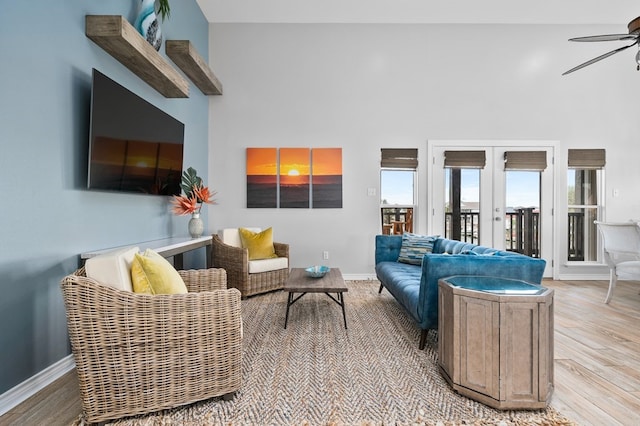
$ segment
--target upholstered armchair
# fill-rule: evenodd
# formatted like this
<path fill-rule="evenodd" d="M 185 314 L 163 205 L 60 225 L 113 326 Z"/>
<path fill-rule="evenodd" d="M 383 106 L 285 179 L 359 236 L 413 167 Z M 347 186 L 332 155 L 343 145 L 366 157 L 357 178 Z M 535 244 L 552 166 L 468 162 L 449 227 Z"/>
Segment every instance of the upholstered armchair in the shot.
<path fill-rule="evenodd" d="M 178 271 L 190 293 L 146 295 L 115 288 L 87 277 L 84 267 L 62 280 L 61 286 L 67 314 L 68 330 L 76 365 L 84 417 L 87 422 L 92 423 L 166 409 L 218 396 L 230 398 L 241 386 L 242 340 L 242 325 L 239 290 L 226 288 L 226 272 L 221 269 Z"/>
<path fill-rule="evenodd" d="M 212 264 L 216 267 L 225 269 L 227 273 L 228 285 L 240 290 L 243 298 L 254 295 L 282 288 L 289 275 L 289 245 L 285 243 L 273 242 L 274 251 L 277 257 L 264 259 L 250 260 L 248 248 L 243 248 L 238 227 L 219 230 L 218 235 L 213 234 L 212 253 Z M 254 232 L 260 232 L 261 228 L 245 228 Z"/>

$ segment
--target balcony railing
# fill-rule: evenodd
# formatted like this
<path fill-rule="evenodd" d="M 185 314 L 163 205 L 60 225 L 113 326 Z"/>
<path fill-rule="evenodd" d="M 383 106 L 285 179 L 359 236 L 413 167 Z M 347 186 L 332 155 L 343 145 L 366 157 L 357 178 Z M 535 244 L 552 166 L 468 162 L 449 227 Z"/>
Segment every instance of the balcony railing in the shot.
<path fill-rule="evenodd" d="M 381 208 L 382 226 L 382 230 L 383 234 L 401 234 L 404 232 L 413 232 L 413 208 L 409 207 L 403 207 L 393 208 L 383 207 Z"/>
<path fill-rule="evenodd" d="M 526 208 L 522 209 L 517 209 L 513 212 L 507 212 L 505 215 L 506 224 L 505 225 L 505 247 L 507 251 L 512 251 L 524 254 L 533 257 L 540 257 L 539 240 L 539 212 L 531 208 Z"/>
<path fill-rule="evenodd" d="M 505 249 L 534 257 L 539 257 L 539 213 L 531 209 L 518 209 L 513 212 L 509 212 L 505 214 Z M 459 235 L 452 228 L 453 218 L 451 212 L 445 213 L 445 237 L 475 244 L 479 243 L 480 232 L 479 225 L 479 212 L 462 212 L 460 215 L 461 226 Z"/>
<path fill-rule="evenodd" d="M 517 209 L 516 211 L 505 213 L 505 248 L 509 251 L 514 251 L 534 257 L 540 257 L 539 236 L 539 213 L 533 209 Z M 568 216 L 568 261 L 584 261 L 585 257 L 584 212 L 570 212 Z M 460 215 L 461 223 L 460 236 L 452 231 L 452 213 L 445 213 L 445 237 L 471 243 L 478 244 L 479 238 L 479 212 L 464 212 Z"/>
<path fill-rule="evenodd" d="M 540 257 L 539 212 L 531 208 L 527 208 L 505 213 L 505 249 L 534 257 Z M 445 217 L 445 237 L 475 244 L 479 244 L 480 233 L 479 218 L 479 212 L 461 212 L 460 217 L 460 228 L 459 233 L 452 230 L 453 217 L 451 212 L 446 212 Z M 568 217 L 568 232 L 567 236 L 568 256 L 568 261 L 585 261 L 584 212 L 569 212 Z M 393 233 L 393 222 L 407 222 L 407 211 L 412 208 L 382 208 L 382 219 L 383 233 Z"/>
<path fill-rule="evenodd" d="M 568 212 L 568 261 L 585 261 L 584 219 L 584 212 Z"/>
<path fill-rule="evenodd" d="M 479 212 L 462 212 L 460 215 L 460 232 L 459 234 L 453 230 L 453 215 L 450 211 L 445 214 L 445 238 L 448 238 L 471 243 L 475 244 L 479 244 Z"/>

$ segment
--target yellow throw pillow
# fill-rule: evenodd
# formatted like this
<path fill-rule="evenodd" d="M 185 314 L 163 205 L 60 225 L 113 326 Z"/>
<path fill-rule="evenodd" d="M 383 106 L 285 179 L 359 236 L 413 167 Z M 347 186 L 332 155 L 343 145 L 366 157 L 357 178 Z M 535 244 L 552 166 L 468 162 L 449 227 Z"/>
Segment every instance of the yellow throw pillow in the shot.
<path fill-rule="evenodd" d="M 156 252 L 148 248 L 143 254 L 136 253 L 131 268 L 131 274 L 133 289 L 135 293 L 153 294 L 180 294 L 189 293 L 182 278 L 171 264 L 164 258 Z"/>
<path fill-rule="evenodd" d="M 248 249 L 249 260 L 265 259 L 278 257 L 276 253 L 273 245 L 272 228 L 270 227 L 261 232 L 257 233 L 244 228 L 239 228 L 239 231 L 242 247 Z"/>

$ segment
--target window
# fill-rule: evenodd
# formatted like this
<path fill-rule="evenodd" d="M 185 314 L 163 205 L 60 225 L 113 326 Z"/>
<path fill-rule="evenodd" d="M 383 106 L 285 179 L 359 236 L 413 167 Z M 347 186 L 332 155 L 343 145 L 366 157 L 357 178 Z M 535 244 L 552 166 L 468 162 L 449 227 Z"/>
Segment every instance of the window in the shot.
<path fill-rule="evenodd" d="M 541 245 L 540 234 L 541 178 L 547 167 L 547 152 L 540 150 L 535 151 L 506 151 L 504 155 L 506 220 L 505 221 L 505 248 L 509 251 L 513 251 L 530 256 L 539 258 Z"/>
<path fill-rule="evenodd" d="M 603 177 L 603 170 L 605 163 L 605 149 L 568 149 L 568 173 L 567 177 L 568 189 L 567 195 L 568 211 L 568 261 L 597 261 L 598 254 L 597 247 L 597 229 L 594 221 L 600 218 L 603 207 L 602 187 Z"/>
<path fill-rule="evenodd" d="M 380 194 L 382 234 L 401 234 L 405 232 L 413 232 L 413 215 L 415 208 L 415 199 L 417 159 L 417 149 L 381 149 Z"/>
<path fill-rule="evenodd" d="M 452 239 L 479 244 L 480 173 L 486 164 L 486 153 L 483 149 L 479 151 L 444 151 L 445 183 L 445 237 Z"/>

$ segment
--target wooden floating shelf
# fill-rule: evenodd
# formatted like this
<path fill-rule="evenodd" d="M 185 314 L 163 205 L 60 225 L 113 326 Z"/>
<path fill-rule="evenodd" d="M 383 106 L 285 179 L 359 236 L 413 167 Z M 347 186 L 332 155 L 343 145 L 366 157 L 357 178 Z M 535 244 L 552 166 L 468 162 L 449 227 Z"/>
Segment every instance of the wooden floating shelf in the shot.
<path fill-rule="evenodd" d="M 153 48 L 122 15 L 87 15 L 85 25 L 85 35 L 128 68 L 161 94 L 168 98 L 187 98 L 189 94 L 189 83 L 179 72 L 168 63 L 166 59 Z"/>
<path fill-rule="evenodd" d="M 167 40 L 165 43 L 165 52 L 173 61 L 191 80 L 205 95 L 222 95 L 222 85 L 216 77 L 201 55 L 197 51 L 193 45 L 189 40 Z"/>

